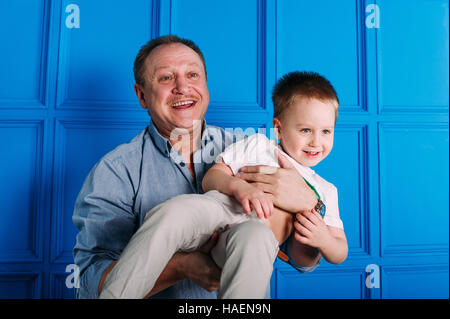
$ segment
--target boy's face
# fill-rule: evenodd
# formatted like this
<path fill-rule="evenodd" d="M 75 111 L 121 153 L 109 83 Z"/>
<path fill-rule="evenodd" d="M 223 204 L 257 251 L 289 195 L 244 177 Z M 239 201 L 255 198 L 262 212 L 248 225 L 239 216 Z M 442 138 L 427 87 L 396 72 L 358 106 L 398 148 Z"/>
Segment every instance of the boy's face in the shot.
<path fill-rule="evenodd" d="M 333 146 L 335 119 L 335 107 L 331 101 L 327 102 L 323 102 L 314 98 L 309 99 L 300 97 L 295 99 L 294 103 L 281 113 L 279 118 L 273 118 L 273 124 L 274 128 L 283 150 L 299 163 L 305 166 L 315 166 L 329 154 Z"/>

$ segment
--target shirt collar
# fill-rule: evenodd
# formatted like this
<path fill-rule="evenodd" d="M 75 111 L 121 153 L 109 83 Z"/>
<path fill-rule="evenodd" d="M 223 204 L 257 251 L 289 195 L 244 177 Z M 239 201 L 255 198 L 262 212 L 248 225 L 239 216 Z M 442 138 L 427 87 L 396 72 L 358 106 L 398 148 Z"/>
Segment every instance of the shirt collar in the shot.
<path fill-rule="evenodd" d="M 171 152 L 172 146 L 169 140 L 161 135 L 158 131 L 155 125 L 152 120 L 150 120 L 149 129 L 148 131 L 150 136 L 154 142 L 159 151 L 167 157 L 169 157 Z M 203 130 L 201 140 L 201 147 L 206 146 L 209 142 L 213 140 L 209 132 L 209 127 L 206 122 L 206 120 L 203 120 Z"/>

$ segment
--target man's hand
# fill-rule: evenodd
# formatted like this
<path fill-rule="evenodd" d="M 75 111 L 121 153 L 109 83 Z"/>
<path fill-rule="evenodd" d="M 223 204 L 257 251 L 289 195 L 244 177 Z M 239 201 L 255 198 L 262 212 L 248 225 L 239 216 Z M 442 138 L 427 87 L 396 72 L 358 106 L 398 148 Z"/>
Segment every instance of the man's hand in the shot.
<path fill-rule="evenodd" d="M 183 273 L 184 277 L 189 279 L 198 285 L 209 291 L 214 291 L 219 288 L 221 271 L 211 258 L 209 254 L 211 249 L 214 247 L 217 242 L 218 235 L 215 231 L 207 243 L 206 243 L 196 251 L 188 253 L 177 253 L 183 256 L 182 260 L 183 264 L 179 266 L 183 269 Z"/>
<path fill-rule="evenodd" d="M 248 166 L 241 168 L 241 171 L 236 176 L 250 183 L 269 195 L 274 205 L 288 212 L 297 212 L 311 210 L 317 202 L 316 196 L 312 189 L 307 184 L 299 173 L 286 157 L 285 157 L 276 149 L 275 154 L 278 158 L 279 163 L 281 167 L 273 174 L 266 174 L 260 173 L 260 168 L 268 166 Z"/>

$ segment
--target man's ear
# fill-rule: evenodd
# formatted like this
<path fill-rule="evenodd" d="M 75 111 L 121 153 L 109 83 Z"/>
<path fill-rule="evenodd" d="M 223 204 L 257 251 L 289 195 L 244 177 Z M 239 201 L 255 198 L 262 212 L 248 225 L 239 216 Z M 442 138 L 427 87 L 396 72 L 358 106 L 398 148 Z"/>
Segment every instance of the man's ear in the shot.
<path fill-rule="evenodd" d="M 279 140 L 280 139 L 281 131 L 281 123 L 278 118 L 273 118 L 273 120 L 272 122 L 276 138 Z"/>
<path fill-rule="evenodd" d="M 147 109 L 148 109 L 148 107 L 146 101 L 144 92 L 142 86 L 139 84 L 135 83 L 134 86 L 134 90 L 142 108 Z"/>

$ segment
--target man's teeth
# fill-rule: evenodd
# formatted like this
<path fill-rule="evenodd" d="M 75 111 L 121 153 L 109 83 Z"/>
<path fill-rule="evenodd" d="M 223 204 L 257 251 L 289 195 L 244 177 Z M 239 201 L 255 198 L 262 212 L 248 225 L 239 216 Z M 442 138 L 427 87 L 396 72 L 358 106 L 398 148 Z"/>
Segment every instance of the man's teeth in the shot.
<path fill-rule="evenodd" d="M 179 102 L 172 105 L 172 107 L 176 107 L 185 105 L 189 104 L 193 104 L 195 102 L 193 101 L 182 101 L 184 102 Z"/>

